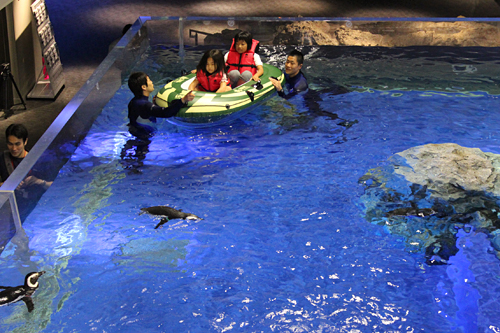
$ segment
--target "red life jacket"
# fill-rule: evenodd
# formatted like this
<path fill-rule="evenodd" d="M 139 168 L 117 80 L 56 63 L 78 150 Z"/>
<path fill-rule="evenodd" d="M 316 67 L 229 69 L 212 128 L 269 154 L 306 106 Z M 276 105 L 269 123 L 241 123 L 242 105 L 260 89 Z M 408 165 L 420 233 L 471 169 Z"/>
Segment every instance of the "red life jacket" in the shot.
<path fill-rule="evenodd" d="M 212 92 L 216 92 L 220 87 L 223 74 L 222 72 L 219 72 L 212 74 L 207 75 L 204 70 L 198 70 L 196 74 L 196 77 L 198 81 L 199 82 L 198 87 L 202 91 Z"/>
<path fill-rule="evenodd" d="M 257 47 L 260 42 L 252 38 L 252 44 L 250 49 L 245 52 L 241 54 L 236 51 L 235 47 L 235 43 L 234 38 L 231 47 L 228 53 L 227 63 L 225 64 L 229 66 L 228 73 L 233 70 L 237 70 L 241 73 L 247 70 L 254 74 L 257 72 L 257 68 L 255 64 L 254 58 L 254 54 Z"/>

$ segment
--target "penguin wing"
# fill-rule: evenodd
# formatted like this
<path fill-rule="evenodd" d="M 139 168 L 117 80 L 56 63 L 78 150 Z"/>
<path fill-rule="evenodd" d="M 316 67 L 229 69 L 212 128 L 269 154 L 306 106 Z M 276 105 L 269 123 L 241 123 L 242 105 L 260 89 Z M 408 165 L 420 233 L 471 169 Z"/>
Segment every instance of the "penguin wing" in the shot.
<path fill-rule="evenodd" d="M 34 305 L 33 301 L 31 297 L 25 296 L 27 297 L 23 297 L 22 300 L 26 304 L 28 311 L 28 312 L 32 312 L 34 309 Z"/>

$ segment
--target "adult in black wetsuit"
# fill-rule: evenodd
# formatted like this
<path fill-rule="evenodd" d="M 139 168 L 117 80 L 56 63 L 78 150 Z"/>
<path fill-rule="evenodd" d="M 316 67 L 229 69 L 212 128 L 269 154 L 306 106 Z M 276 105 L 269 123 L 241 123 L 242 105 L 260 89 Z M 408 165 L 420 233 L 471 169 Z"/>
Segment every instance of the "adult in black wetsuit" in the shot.
<path fill-rule="evenodd" d="M 351 121 L 339 118 L 337 114 L 324 110 L 323 109 L 318 102 L 322 99 L 317 90 L 309 90 L 307 80 L 301 70 L 303 65 L 304 56 L 299 50 L 294 50 L 289 53 L 285 66 L 285 87 L 282 87 L 280 81 L 270 78 L 271 83 L 275 86 L 279 96 L 289 99 L 297 95 L 304 95 L 303 97 L 309 111 L 309 115 L 321 116 L 330 118 L 332 120 L 341 120 L 341 122 L 337 124 L 347 128 L 358 122 L 357 120 Z M 349 93 L 348 89 L 342 86 L 334 85 L 327 90 L 330 94 L 335 95 Z M 297 117 L 293 117 L 294 122 L 296 122 L 298 118 Z"/>
<path fill-rule="evenodd" d="M 154 87 L 153 83 L 145 73 L 141 72 L 131 73 L 129 78 L 128 85 L 131 91 L 134 93 L 135 97 L 128 103 L 128 116 L 130 121 L 129 125 L 134 126 L 138 125 L 137 119 L 140 117 L 144 119 L 148 119 L 152 117 L 163 118 L 168 118 L 174 116 L 189 101 L 194 100 L 194 94 L 191 92 L 183 97 L 182 99 L 174 100 L 169 107 L 161 107 L 156 105 L 149 101 L 149 95 L 154 91 Z"/>
<path fill-rule="evenodd" d="M 154 86 L 149 77 L 144 72 L 137 72 L 130 75 L 128 83 L 130 90 L 134 93 L 135 97 L 128 103 L 129 131 L 133 137 L 128 140 L 122 149 L 121 154 L 122 163 L 127 170 L 132 173 L 141 173 L 141 168 L 146 155 L 149 151 L 149 145 L 152 141 L 154 129 L 150 126 L 136 122 L 140 118 L 154 120 L 155 117 L 164 118 L 172 117 L 189 101 L 193 100 L 195 94 L 191 93 L 186 95 L 180 100 L 174 100 L 168 108 L 158 106 L 149 101 L 149 96 L 154 90 Z"/>
<path fill-rule="evenodd" d="M 307 80 L 304 75 L 301 71 L 303 64 L 303 55 L 299 50 L 294 50 L 289 53 L 285 66 L 285 87 L 283 88 L 280 82 L 276 79 L 270 78 L 271 83 L 274 85 L 279 95 L 280 96 L 286 99 L 290 98 L 302 92 L 306 92 L 308 89 L 308 85 Z"/>

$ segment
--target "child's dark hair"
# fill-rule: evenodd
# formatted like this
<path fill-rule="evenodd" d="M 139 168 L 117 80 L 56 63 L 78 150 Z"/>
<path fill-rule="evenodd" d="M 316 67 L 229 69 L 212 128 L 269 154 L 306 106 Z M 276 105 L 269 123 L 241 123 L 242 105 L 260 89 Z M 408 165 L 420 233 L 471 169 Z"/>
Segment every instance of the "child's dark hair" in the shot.
<path fill-rule="evenodd" d="M 12 124 L 7 127 L 6 132 L 6 138 L 10 137 L 8 136 L 13 136 L 19 139 L 23 139 L 21 140 L 25 143 L 28 137 L 28 132 L 25 126 L 21 124 Z"/>
<path fill-rule="evenodd" d="M 294 50 L 290 52 L 289 55 L 290 56 L 296 57 L 297 62 L 299 65 L 303 64 L 303 60 L 304 58 L 303 54 L 299 51 L 298 50 Z"/>
<path fill-rule="evenodd" d="M 128 82 L 128 85 L 130 89 L 136 97 L 140 97 L 144 95 L 143 94 L 142 86 L 145 85 L 147 86 L 147 79 L 148 77 L 146 73 L 142 72 L 135 72 L 130 75 Z"/>
<path fill-rule="evenodd" d="M 213 74 L 221 72 L 225 73 L 225 63 L 223 54 L 220 50 L 214 49 L 212 49 L 205 52 L 197 66 L 197 71 L 203 71 L 206 75 Z M 214 73 L 208 73 L 206 69 L 206 65 L 209 58 L 212 58 L 216 66 L 216 69 Z"/>
<path fill-rule="evenodd" d="M 251 33 L 247 31 L 241 31 L 237 33 L 234 38 L 234 43 L 236 43 L 240 40 L 244 40 L 246 42 L 247 46 L 247 50 L 251 48 L 252 44 L 253 37 Z"/>

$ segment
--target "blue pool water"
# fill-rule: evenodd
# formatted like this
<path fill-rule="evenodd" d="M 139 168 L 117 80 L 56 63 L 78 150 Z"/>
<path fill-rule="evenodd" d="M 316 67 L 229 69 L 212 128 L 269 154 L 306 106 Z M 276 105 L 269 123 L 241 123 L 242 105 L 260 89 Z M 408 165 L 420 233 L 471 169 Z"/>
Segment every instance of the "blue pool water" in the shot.
<path fill-rule="evenodd" d="M 23 302 L 0 308 L 2 332 L 259 332 L 500 332 L 500 262 L 492 251 L 486 234 L 472 230 L 458 232 L 457 244 L 460 250 L 445 266 L 426 266 L 423 252 L 408 252 L 403 238 L 365 220 L 361 198 L 365 189 L 358 181 L 368 170 L 385 165 L 391 155 L 417 145 L 451 142 L 500 154 L 497 74 L 493 51 L 434 49 L 415 49 L 309 48 L 305 69 L 312 87 L 312 99 L 297 98 L 286 101 L 276 96 L 231 124 L 194 130 L 159 120 L 153 137 L 137 139 L 127 131 L 126 106 L 131 96 L 125 83 L 105 108 L 88 135 L 24 224 L 29 244 L 9 245 L 2 255 L 1 285 L 19 285 L 28 271 L 46 270 L 34 299 L 35 311 L 28 313 Z M 159 49 L 146 56 L 136 68 L 148 70 L 158 89 L 167 79 L 176 77 L 180 64 L 191 68 L 201 51 L 182 61 L 172 51 Z M 200 221 L 173 220 L 155 231 L 159 218 L 139 214 L 141 207 L 168 205 L 202 217 Z M 281 62 L 287 50 L 273 49 L 264 52 L 269 62 Z M 354 91 L 337 96 L 331 89 L 331 82 L 341 82 Z"/>

